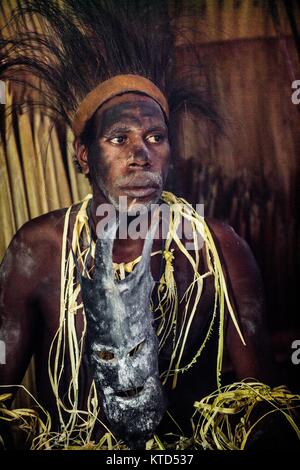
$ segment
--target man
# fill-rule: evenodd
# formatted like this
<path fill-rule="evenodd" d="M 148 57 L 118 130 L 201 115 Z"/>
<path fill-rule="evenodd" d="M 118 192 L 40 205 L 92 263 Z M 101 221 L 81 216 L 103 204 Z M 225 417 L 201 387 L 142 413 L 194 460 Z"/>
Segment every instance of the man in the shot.
<path fill-rule="evenodd" d="M 48 356 L 51 343 L 57 331 L 59 323 L 61 274 L 61 253 L 65 208 L 39 217 L 25 224 L 18 232 L 11 243 L 1 267 L 2 301 L 2 336 L 6 344 L 6 364 L 1 366 L 1 383 L 6 384 L 20 383 L 32 354 L 36 356 L 36 381 L 40 402 L 55 417 L 55 398 L 51 391 L 48 372 Z M 166 178 L 171 154 L 168 136 L 168 122 L 160 105 L 146 93 L 123 92 L 121 88 L 118 93 L 98 107 L 92 118 L 92 143 L 88 148 L 76 137 L 75 146 L 78 161 L 84 174 L 89 176 L 93 191 L 93 196 L 89 221 L 95 239 L 98 220 L 96 210 L 101 204 L 115 202 L 122 196 L 127 196 L 129 205 L 144 204 L 148 207 L 159 200 Z M 232 321 L 226 322 L 225 343 L 238 380 L 249 376 L 270 383 L 270 368 L 268 360 L 268 344 L 263 321 L 263 294 L 259 272 L 253 257 L 245 242 L 226 224 L 211 220 L 208 224 L 213 234 L 226 276 L 227 285 L 230 290 L 246 345 L 242 344 Z M 215 344 L 208 343 L 208 352 L 205 358 L 179 377 L 178 384 L 174 391 L 168 390 L 171 414 L 186 428 L 191 415 L 193 402 L 216 388 L 214 361 L 213 357 Z M 198 348 L 211 317 L 214 300 L 214 279 L 208 277 L 204 282 L 203 294 L 197 310 L 184 359 L 187 363 Z M 182 298 L 193 278 L 193 273 L 181 251 L 174 244 L 174 273 L 178 291 L 178 298 Z M 113 261 L 117 263 L 130 262 L 141 255 L 143 243 L 141 239 L 114 240 Z M 151 267 L 154 280 L 160 278 L 161 256 L 152 256 Z M 162 350 L 159 357 L 161 370 L 171 354 L 167 344 Z M 162 243 L 161 239 L 154 240 L 153 251 L 159 251 Z M 70 230 L 77 210 L 75 206 L 71 213 Z M 79 322 L 77 334 L 80 339 L 83 326 Z M 204 247 L 199 251 L 205 260 Z M 86 387 L 90 380 L 87 376 L 86 383 L 80 385 Z"/>
<path fill-rule="evenodd" d="M 67 43 L 66 54 L 52 65 L 41 62 L 36 70 L 54 87 L 53 101 L 56 107 L 61 106 L 61 115 L 66 116 L 77 99 L 78 105 L 71 124 L 75 135 L 74 147 L 78 164 L 91 183 L 93 196 L 68 210 L 62 209 L 44 215 L 28 222 L 14 236 L 1 266 L 1 338 L 6 344 L 6 364 L 1 365 L 1 385 L 20 384 L 31 356 L 35 355 L 36 382 L 39 402 L 50 414 L 54 429 L 59 431 L 58 441 L 65 445 L 69 437 L 85 419 L 94 419 L 92 438 L 98 440 L 105 430 L 97 421 L 107 422 L 97 406 L 97 392 L 93 387 L 93 373 L 85 348 L 85 334 L 91 323 L 87 321 L 82 304 L 80 277 L 89 272 L 93 275 L 95 253 L 90 249 L 97 241 L 97 227 L 103 217 L 98 210 L 105 203 L 117 209 L 121 197 L 127 197 L 129 211 L 128 224 L 134 219 L 134 208 L 146 207 L 145 221 L 150 213 L 152 204 L 180 200 L 163 192 L 172 153 L 169 137 L 172 108 L 176 110 L 181 102 L 186 105 L 189 101 L 203 110 L 196 94 L 178 91 L 175 99 L 163 92 L 165 88 L 137 73 L 111 73 L 113 62 L 109 48 L 102 55 L 102 62 L 110 58 L 106 79 L 83 91 L 91 76 L 89 69 L 93 63 L 93 51 L 99 52 L 100 48 L 92 47 L 83 34 L 86 19 L 85 4 L 64 2 L 74 10 L 60 11 L 55 17 L 53 9 L 62 7 L 51 5 L 51 12 L 45 2 L 33 2 L 39 13 L 43 15 L 56 27 L 55 18 L 60 18 L 59 29 L 48 41 L 61 39 L 61 51 Z M 259 270 L 248 246 L 227 224 L 213 220 L 202 220 L 181 200 L 179 218 L 189 220 L 189 228 L 197 232 L 201 226 L 205 235 L 203 246 L 188 253 L 187 244 L 190 240 L 176 238 L 176 227 L 169 232 L 166 240 L 161 236 L 152 243 L 151 272 L 156 284 L 152 294 L 156 331 L 161 341 L 158 355 L 159 369 L 169 407 L 157 431 L 162 434 L 169 431 L 191 433 L 190 424 L 194 401 L 216 390 L 222 366 L 223 342 L 225 355 L 229 357 L 237 380 L 251 377 L 269 384 L 273 382 L 269 345 L 265 328 L 263 291 Z M 144 238 L 115 238 L 113 248 L 112 261 L 126 272 L 126 267 L 134 273 L 144 246 Z M 95 39 L 109 23 L 111 16 L 105 16 L 99 4 L 92 14 L 99 14 L 97 21 L 88 25 L 87 34 L 95 27 Z M 82 48 L 67 39 L 68 27 L 80 39 Z M 76 21 L 82 21 L 81 28 L 74 29 L 69 18 L 76 7 Z M 85 61 L 87 43 L 89 54 L 86 71 L 77 60 L 77 53 Z M 121 32 L 115 62 L 119 61 L 124 41 Z M 37 41 L 37 46 L 49 48 L 51 54 L 58 49 Z M 57 76 L 66 77 L 66 92 Z M 24 57 L 20 54 L 14 62 L 24 63 Z M 110 34 L 116 34 L 115 16 Z M 119 28 L 124 28 L 125 18 L 121 17 Z M 70 99 L 62 101 L 65 92 Z M 89 78 L 84 82 L 80 73 Z M 116 13 L 119 19 L 122 9 Z M 88 420 L 85 429 L 90 429 Z"/>

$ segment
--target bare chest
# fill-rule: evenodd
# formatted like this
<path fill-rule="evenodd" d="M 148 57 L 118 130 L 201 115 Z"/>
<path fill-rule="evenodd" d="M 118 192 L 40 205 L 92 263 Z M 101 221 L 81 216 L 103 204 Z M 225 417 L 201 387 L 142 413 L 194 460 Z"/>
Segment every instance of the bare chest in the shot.
<path fill-rule="evenodd" d="M 52 253 L 45 264 L 45 274 L 40 279 L 38 295 L 39 302 L 38 303 L 42 320 L 41 324 L 43 329 L 41 333 L 43 337 L 42 345 L 43 355 L 47 355 L 52 340 L 58 329 L 60 321 L 60 316 L 61 294 L 63 286 L 61 276 L 61 263 L 60 252 Z M 171 269 L 173 274 L 176 287 L 176 294 L 178 298 L 178 320 L 179 326 L 182 319 L 186 314 L 186 304 L 184 297 L 188 288 L 194 280 L 194 273 L 188 260 L 179 250 L 174 249 Z M 211 313 L 212 306 L 214 301 L 214 295 L 213 278 L 209 277 L 204 280 L 200 301 L 193 321 L 187 351 L 187 355 L 196 347 L 203 330 Z M 162 244 L 160 240 L 155 240 L 153 247 L 153 252 L 159 253 L 151 258 L 151 270 L 155 285 L 153 292 L 152 299 L 155 309 L 159 306 L 158 290 L 163 276 L 167 269 L 166 262 L 160 253 Z M 84 326 L 82 311 L 79 309 L 75 316 L 75 324 L 78 337 L 81 337 Z M 166 359 L 171 353 L 171 343 L 166 342 L 164 350 L 161 353 L 161 360 Z M 128 252 L 122 254 L 118 252 L 116 258 L 119 263 L 123 258 L 126 263 L 129 257 Z M 77 304 L 80 305 L 82 301 L 80 291 L 77 298 Z M 195 301 L 195 296 L 190 299 L 190 311 Z M 136 252 L 131 255 L 132 260 L 138 252 Z M 157 327 L 160 322 L 156 322 Z M 200 266 L 202 270 L 205 268 Z"/>

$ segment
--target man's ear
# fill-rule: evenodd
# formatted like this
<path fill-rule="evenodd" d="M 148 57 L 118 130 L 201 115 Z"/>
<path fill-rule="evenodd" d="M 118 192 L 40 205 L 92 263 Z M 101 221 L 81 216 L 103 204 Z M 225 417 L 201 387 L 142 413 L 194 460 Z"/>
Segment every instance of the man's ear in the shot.
<path fill-rule="evenodd" d="M 74 141 L 73 145 L 77 160 L 81 168 L 83 174 L 87 175 L 89 173 L 88 156 L 88 151 L 87 147 L 82 144 L 81 144 L 80 140 L 77 136 Z"/>

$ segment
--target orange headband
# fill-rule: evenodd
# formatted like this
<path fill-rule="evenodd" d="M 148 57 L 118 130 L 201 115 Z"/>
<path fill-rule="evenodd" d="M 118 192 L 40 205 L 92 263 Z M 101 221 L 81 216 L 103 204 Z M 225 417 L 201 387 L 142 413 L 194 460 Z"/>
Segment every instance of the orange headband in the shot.
<path fill-rule="evenodd" d="M 76 136 L 80 136 L 87 122 L 92 116 L 98 108 L 110 99 L 118 95 L 130 92 L 140 92 L 150 97 L 159 104 L 167 118 L 169 117 L 169 110 L 166 98 L 153 82 L 141 76 L 129 74 L 130 75 L 118 75 L 103 82 L 89 93 L 88 93 L 79 106 L 73 120 L 72 127 Z"/>

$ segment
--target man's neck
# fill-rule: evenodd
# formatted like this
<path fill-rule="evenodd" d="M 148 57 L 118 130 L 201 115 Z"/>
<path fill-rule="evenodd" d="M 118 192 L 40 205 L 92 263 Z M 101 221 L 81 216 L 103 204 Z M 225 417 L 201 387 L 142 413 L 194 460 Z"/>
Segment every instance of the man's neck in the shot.
<path fill-rule="evenodd" d="M 99 234 L 99 225 L 104 218 L 106 224 L 112 217 L 120 218 L 120 214 L 111 202 L 110 203 L 101 191 L 97 190 L 93 190 L 93 197 L 90 203 L 88 213 L 89 220 L 94 241 L 96 241 Z M 123 212 L 122 216 L 122 235 L 120 238 L 118 232 L 114 245 L 114 252 L 118 249 L 124 249 L 128 252 L 131 248 L 134 252 L 142 247 L 144 242 L 144 237 L 135 239 L 131 238 L 128 230 L 131 223 L 136 219 L 137 215 L 133 216 Z M 141 221 L 144 221 L 145 231 L 144 236 L 146 236 L 147 228 L 150 228 L 151 216 L 150 210 L 141 217 Z M 110 205 L 110 210 L 108 214 L 105 210 L 99 210 L 100 205 Z M 124 232 L 126 232 L 128 236 L 124 237 Z"/>

